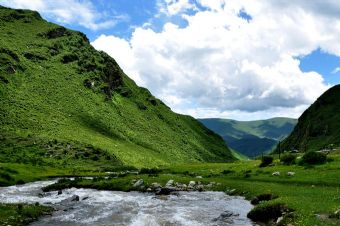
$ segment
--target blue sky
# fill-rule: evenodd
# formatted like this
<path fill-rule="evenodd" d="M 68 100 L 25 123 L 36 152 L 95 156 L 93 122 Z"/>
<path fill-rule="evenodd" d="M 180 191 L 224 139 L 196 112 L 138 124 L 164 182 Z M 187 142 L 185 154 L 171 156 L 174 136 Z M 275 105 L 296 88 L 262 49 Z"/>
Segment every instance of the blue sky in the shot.
<path fill-rule="evenodd" d="M 335 55 L 329 54 L 319 49 L 318 49 L 316 50 L 315 50 L 311 53 L 305 56 L 301 57 L 299 57 L 300 61 L 300 67 L 302 71 L 307 72 L 311 71 L 315 71 L 322 75 L 325 80 L 326 83 L 333 85 L 340 84 L 340 58 Z"/>
<path fill-rule="evenodd" d="M 297 2 L 280 0 L 275 1 L 219 0 L 116 0 L 112 1 L 100 0 L 0 0 L 0 4 L 16 8 L 25 8 L 39 11 L 45 19 L 75 30 L 79 30 L 86 34 L 95 48 L 105 51 L 116 59 L 125 72 L 140 85 L 148 88 L 155 95 L 177 112 L 191 115 L 195 117 L 221 117 L 242 120 L 260 119 L 280 116 L 297 117 L 320 95 L 330 87 L 340 83 L 340 4 L 332 0 L 301 0 Z"/>

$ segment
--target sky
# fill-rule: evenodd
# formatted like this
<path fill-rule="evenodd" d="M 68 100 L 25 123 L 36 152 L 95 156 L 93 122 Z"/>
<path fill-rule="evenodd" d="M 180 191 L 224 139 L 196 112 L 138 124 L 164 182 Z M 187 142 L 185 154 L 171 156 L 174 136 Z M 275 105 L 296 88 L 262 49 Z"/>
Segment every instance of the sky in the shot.
<path fill-rule="evenodd" d="M 75 30 L 79 30 L 86 34 L 95 48 L 106 52 L 115 58 L 126 74 L 139 85 L 147 88 L 176 112 L 191 115 L 197 118 L 219 117 L 240 120 L 252 120 L 276 117 L 291 117 L 296 118 L 325 91 L 332 86 L 340 83 L 340 4 L 338 0 L 301 0 L 297 1 L 275 0 L 252 1 L 248 0 L 68 0 L 0 0 L 0 4 L 9 7 L 36 10 L 47 20 Z"/>

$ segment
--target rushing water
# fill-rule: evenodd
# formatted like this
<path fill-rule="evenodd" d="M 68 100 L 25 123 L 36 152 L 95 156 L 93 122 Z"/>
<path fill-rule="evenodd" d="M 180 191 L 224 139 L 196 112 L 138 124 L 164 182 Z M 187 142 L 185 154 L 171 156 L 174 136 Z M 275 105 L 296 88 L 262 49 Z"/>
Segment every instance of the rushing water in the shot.
<path fill-rule="evenodd" d="M 53 181 L 43 181 L 30 183 L 23 185 L 0 188 L 0 202 L 7 203 L 37 203 L 53 206 L 58 210 L 51 216 L 46 216 L 31 225 L 38 226 L 73 226 L 77 225 L 82 226 L 94 225 L 103 226 L 175 226 L 222 226 L 226 225 L 235 226 L 250 226 L 255 225 L 246 216 L 252 207 L 252 205 L 241 197 L 232 197 L 220 192 L 180 192 L 175 195 L 157 197 L 152 194 L 133 192 L 105 191 L 101 191 L 90 189 L 65 189 L 62 194 L 58 195 L 57 192 L 50 192 L 42 194 L 41 188 L 55 182 Z M 64 200 L 77 194 L 80 198 L 80 201 L 66 201 Z"/>

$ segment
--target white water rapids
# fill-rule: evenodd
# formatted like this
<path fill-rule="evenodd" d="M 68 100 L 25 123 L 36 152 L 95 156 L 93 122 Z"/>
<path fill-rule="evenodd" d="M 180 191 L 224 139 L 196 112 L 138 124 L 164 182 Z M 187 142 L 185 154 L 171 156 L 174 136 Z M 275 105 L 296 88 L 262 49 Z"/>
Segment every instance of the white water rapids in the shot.
<path fill-rule="evenodd" d="M 13 186 L 0 188 L 0 203 L 34 203 L 38 202 L 43 205 L 48 205 L 53 207 L 57 210 L 50 216 L 46 216 L 31 224 L 33 226 L 74 226 L 76 225 L 83 226 L 163 226 L 255 226 L 246 216 L 253 206 L 241 197 L 228 196 L 222 192 L 180 192 L 176 195 L 164 196 L 158 197 L 153 194 L 133 192 L 105 191 L 101 191 L 90 189 L 66 189 L 59 195 L 55 192 L 42 193 L 41 188 L 55 182 L 56 181 L 41 181 L 18 186 Z M 81 199 L 78 201 L 62 201 L 77 194 Z"/>

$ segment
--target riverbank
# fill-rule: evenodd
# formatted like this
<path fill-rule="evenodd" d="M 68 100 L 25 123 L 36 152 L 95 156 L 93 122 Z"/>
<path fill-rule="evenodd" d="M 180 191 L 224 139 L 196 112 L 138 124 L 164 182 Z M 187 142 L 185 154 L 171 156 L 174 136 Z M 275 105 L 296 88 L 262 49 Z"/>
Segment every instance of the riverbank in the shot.
<path fill-rule="evenodd" d="M 215 181 L 215 184 L 209 189 L 215 191 L 222 191 L 232 195 L 241 195 L 250 200 L 262 194 L 271 194 L 277 198 L 273 200 L 263 202 L 260 206 L 278 203 L 286 205 L 289 209 L 294 210 L 294 214 L 290 220 L 292 225 L 304 226 L 317 225 L 323 226 L 327 225 L 340 225 L 339 219 L 334 214 L 340 207 L 340 197 L 339 193 L 340 181 L 338 180 L 340 171 L 340 155 L 331 155 L 332 161 L 325 164 L 309 167 L 294 165 L 287 166 L 275 161 L 273 165 L 263 168 L 259 168 L 260 161 L 251 161 L 221 164 L 202 164 L 180 165 L 168 167 L 161 167 L 156 170 L 145 170 L 139 175 L 126 173 L 126 169 L 121 175 L 110 176 L 104 172 L 78 172 L 77 175 L 91 175 L 108 176 L 107 179 L 98 179 L 91 181 L 83 180 L 79 180 L 75 186 L 108 190 L 118 190 L 127 191 L 132 190 L 133 185 L 132 181 L 144 180 L 146 190 L 153 183 L 157 182 L 164 186 L 169 180 L 188 185 L 190 181 L 200 182 L 205 185 Z M 58 175 L 49 174 L 49 176 L 61 176 L 62 172 Z M 17 177 L 20 178 L 20 169 Z M 292 171 L 295 174 L 287 174 Z M 66 175 L 73 171 L 69 170 Z M 8 167 L 5 163 L 1 165 Z"/>
<path fill-rule="evenodd" d="M 0 202 L 15 203 L 21 202 L 34 203 L 38 202 L 42 205 L 53 207 L 54 213 L 50 216 L 43 217 L 29 225 L 34 226 L 67 226 L 76 225 L 80 226 L 97 225 L 103 225 L 107 226 L 114 225 L 144 226 L 159 225 L 180 225 L 184 226 L 195 225 L 214 226 L 219 225 L 248 226 L 254 226 L 253 222 L 247 218 L 247 213 L 252 209 L 252 205 L 242 197 L 232 197 L 227 195 L 223 192 L 199 192 L 195 191 L 189 192 L 179 192 L 164 196 L 155 195 L 151 193 L 141 192 L 127 192 L 76 188 L 64 189 L 61 191 L 56 191 L 42 192 L 42 188 L 54 183 L 54 181 L 40 181 L 18 186 L 12 186 L 1 189 Z"/>
<path fill-rule="evenodd" d="M 40 217 L 51 214 L 53 212 L 53 208 L 45 206 L 33 204 L 0 204 L 0 225 L 6 225 L 6 226 L 10 225 L 17 226 L 26 225 L 37 220 Z"/>

